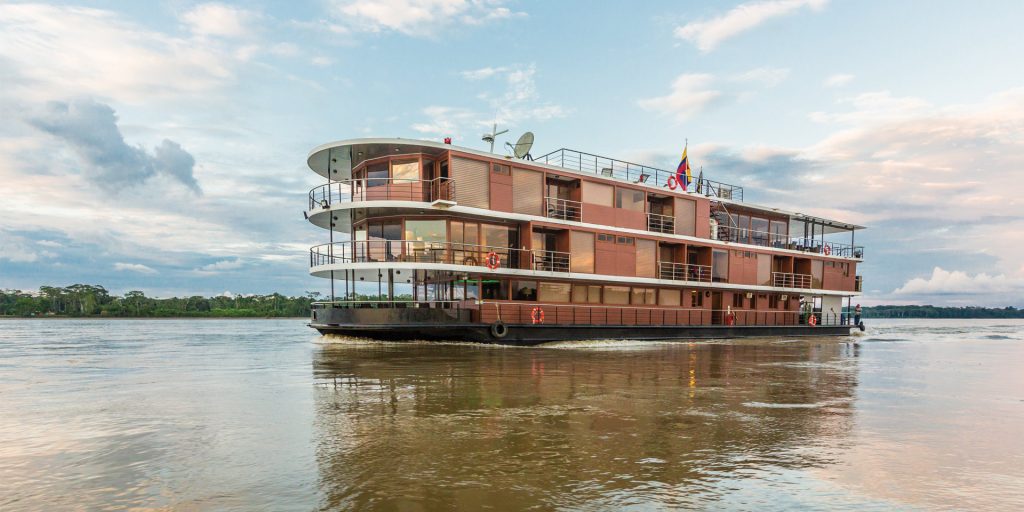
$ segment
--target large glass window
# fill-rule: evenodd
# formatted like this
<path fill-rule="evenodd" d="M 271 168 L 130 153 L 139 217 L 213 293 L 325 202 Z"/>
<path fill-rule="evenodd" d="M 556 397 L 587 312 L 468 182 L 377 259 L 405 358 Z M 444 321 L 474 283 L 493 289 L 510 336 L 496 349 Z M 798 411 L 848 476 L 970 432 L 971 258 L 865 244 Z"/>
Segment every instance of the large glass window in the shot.
<path fill-rule="evenodd" d="M 788 243 L 787 236 L 788 232 L 787 223 L 779 221 L 770 221 L 771 239 L 771 245 L 775 247 L 782 247 Z"/>
<path fill-rule="evenodd" d="M 630 211 L 645 212 L 645 194 L 643 191 L 617 187 L 616 190 L 616 207 Z"/>
<path fill-rule="evenodd" d="M 573 285 L 572 290 L 572 302 L 577 303 L 601 303 L 601 287 L 594 285 Z"/>
<path fill-rule="evenodd" d="M 411 180 L 419 180 L 420 176 L 419 168 L 419 164 L 417 160 L 413 160 L 411 161 L 393 161 L 391 164 L 391 176 L 393 180 L 400 180 L 404 181 Z"/>
<path fill-rule="evenodd" d="M 573 272 L 590 273 L 594 272 L 595 253 L 594 234 L 585 232 L 573 231 L 571 234 L 571 263 L 570 267 Z"/>
<path fill-rule="evenodd" d="M 488 300 L 508 300 L 509 296 L 508 289 L 508 281 L 504 280 L 489 280 L 485 279 L 481 281 L 481 294 L 483 299 Z"/>
<path fill-rule="evenodd" d="M 656 293 L 654 288 L 632 288 L 630 302 L 634 305 L 654 305 L 656 302 Z"/>
<path fill-rule="evenodd" d="M 680 290 L 674 289 L 661 289 L 658 293 L 658 304 L 664 306 L 677 306 L 681 305 L 681 294 Z"/>
<path fill-rule="evenodd" d="M 728 251 L 715 249 L 713 250 L 712 271 L 712 280 L 716 282 L 728 282 L 729 266 L 729 256 Z"/>
<path fill-rule="evenodd" d="M 512 296 L 513 300 L 532 301 L 537 300 L 537 281 L 513 281 Z"/>
<path fill-rule="evenodd" d="M 604 286 L 604 304 L 629 304 L 630 288 L 625 286 Z"/>
<path fill-rule="evenodd" d="M 440 242 L 442 243 L 447 241 L 445 220 L 440 219 L 438 220 L 409 220 L 405 221 L 405 230 L 404 239 L 410 241 L 433 242 Z"/>
<path fill-rule="evenodd" d="M 571 287 L 570 283 L 560 283 L 540 282 L 538 290 L 538 300 L 542 302 L 570 302 L 570 295 Z"/>
<path fill-rule="evenodd" d="M 769 245 L 769 235 L 768 231 L 769 227 L 769 223 L 767 219 L 755 218 L 751 218 L 751 235 L 752 243 L 758 245 L 765 246 Z"/>
<path fill-rule="evenodd" d="M 583 203 L 612 207 L 613 205 L 613 192 L 614 186 L 605 184 L 583 181 L 581 193 Z"/>
<path fill-rule="evenodd" d="M 388 163 L 378 163 L 367 166 L 366 172 L 367 186 L 371 187 L 378 186 L 386 186 L 389 178 L 388 173 Z"/>

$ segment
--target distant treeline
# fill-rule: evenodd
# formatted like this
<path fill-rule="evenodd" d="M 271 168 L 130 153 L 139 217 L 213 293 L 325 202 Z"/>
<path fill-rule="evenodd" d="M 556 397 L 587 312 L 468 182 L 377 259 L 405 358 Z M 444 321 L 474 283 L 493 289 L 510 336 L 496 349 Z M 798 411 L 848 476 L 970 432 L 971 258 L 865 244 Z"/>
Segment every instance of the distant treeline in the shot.
<path fill-rule="evenodd" d="M 207 297 L 197 296 L 161 299 L 148 297 L 141 291 L 130 291 L 121 296 L 111 295 L 103 286 L 77 284 L 65 287 L 42 286 L 38 293 L 28 293 L 16 290 L 0 290 L 0 316 L 61 316 L 84 317 L 98 316 L 111 317 L 285 317 L 306 316 L 310 315 L 310 303 L 319 300 L 319 292 L 307 292 L 306 296 L 290 297 L 281 294 Z"/>
<path fill-rule="evenodd" d="M 939 307 L 928 305 L 879 305 L 881 306 L 863 307 L 863 317 L 868 318 L 1024 318 L 1024 310 L 1013 307 L 999 308 L 969 307 Z"/>

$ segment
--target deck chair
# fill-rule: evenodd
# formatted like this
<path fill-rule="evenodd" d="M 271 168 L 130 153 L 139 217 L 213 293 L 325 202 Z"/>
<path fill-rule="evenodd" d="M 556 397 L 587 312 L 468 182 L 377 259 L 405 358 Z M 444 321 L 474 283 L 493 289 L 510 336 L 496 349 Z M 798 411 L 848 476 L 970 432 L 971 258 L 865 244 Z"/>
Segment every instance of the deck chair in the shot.
<path fill-rule="evenodd" d="M 646 183 L 647 179 L 651 176 L 650 175 L 645 173 L 641 173 L 637 180 L 633 183 L 640 184 Z"/>
<path fill-rule="evenodd" d="M 600 174 L 605 177 L 613 177 L 613 169 L 611 168 L 602 168 Z"/>

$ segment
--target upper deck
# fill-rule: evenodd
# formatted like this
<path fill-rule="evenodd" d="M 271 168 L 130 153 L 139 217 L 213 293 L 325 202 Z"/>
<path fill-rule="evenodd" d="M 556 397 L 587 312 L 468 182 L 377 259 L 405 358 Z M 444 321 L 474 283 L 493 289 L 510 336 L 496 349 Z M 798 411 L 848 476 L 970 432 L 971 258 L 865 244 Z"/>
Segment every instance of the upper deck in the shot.
<path fill-rule="evenodd" d="M 439 199 L 499 211 L 503 210 L 486 201 L 468 201 L 468 195 L 482 193 L 472 188 L 487 188 L 488 182 L 461 183 L 446 176 L 408 186 L 393 177 L 353 179 L 353 170 L 365 167 L 364 163 L 417 154 L 420 159 L 446 160 L 453 156 L 544 172 L 549 181 L 615 184 L 616 189 L 645 191 L 646 205 L 635 226 L 618 226 L 611 218 L 630 217 L 634 212 L 614 212 L 610 215 L 599 215 L 604 207 L 588 204 L 582 196 L 555 197 L 547 190 L 543 191 L 541 214 L 553 221 L 578 221 L 611 227 L 623 227 L 664 234 L 679 233 L 675 216 L 663 214 L 671 211 L 673 198 L 693 199 L 704 214 L 697 216 L 712 219 L 712 229 L 702 236 L 700 226 L 690 234 L 706 239 L 787 250 L 823 253 L 830 256 L 857 259 L 863 259 L 863 247 L 854 245 L 854 232 L 865 227 L 846 222 L 745 202 L 743 187 L 701 177 L 687 190 L 669 188 L 669 178 L 675 174 L 668 170 L 568 149 L 555 150 L 530 161 L 432 141 L 395 138 L 363 138 L 338 141 L 321 145 L 309 152 L 307 161 L 309 168 L 333 182 L 310 191 L 310 215 L 313 222 L 326 228 L 326 221 L 320 222 L 317 206 L 341 201 L 390 200 L 422 201 Z M 849 234 L 849 243 L 835 239 L 835 234 Z M 420 188 L 434 191 L 429 197 L 420 197 Z M 507 208 L 501 214 L 518 212 Z M 461 197 L 454 198 L 457 186 Z M 376 185 L 385 185 L 371 190 Z"/>

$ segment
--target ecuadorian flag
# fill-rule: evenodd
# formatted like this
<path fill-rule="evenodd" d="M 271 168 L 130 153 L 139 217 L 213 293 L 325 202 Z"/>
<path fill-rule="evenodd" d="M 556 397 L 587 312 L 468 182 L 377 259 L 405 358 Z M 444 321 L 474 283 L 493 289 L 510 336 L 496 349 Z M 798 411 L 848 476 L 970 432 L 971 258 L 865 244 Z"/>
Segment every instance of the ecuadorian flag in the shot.
<path fill-rule="evenodd" d="M 684 189 L 688 189 L 692 181 L 691 169 L 688 161 L 687 152 L 687 148 L 684 148 L 681 159 L 676 171 L 676 178 L 679 183 L 684 185 Z"/>

